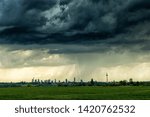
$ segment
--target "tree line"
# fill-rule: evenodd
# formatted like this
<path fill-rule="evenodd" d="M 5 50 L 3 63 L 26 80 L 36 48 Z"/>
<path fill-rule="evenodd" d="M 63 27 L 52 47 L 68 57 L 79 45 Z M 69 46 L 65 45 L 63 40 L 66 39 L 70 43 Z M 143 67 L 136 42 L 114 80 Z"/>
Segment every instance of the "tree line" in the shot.
<path fill-rule="evenodd" d="M 1 83 L 3 82 L 0 83 L 0 87 L 35 87 L 44 86 L 42 87 L 47 86 L 59 86 L 57 87 L 62 86 L 150 86 L 150 81 L 133 81 L 133 80 L 131 77 L 128 81 L 126 80 L 117 81 L 105 82 L 99 82 L 94 80 L 93 78 L 89 81 L 85 82 L 82 80 L 81 80 L 78 82 L 77 83 L 74 77 L 74 81 L 68 81 L 66 78 L 65 81 L 61 81 L 63 82 L 59 81 L 57 83 L 56 79 L 55 81 L 47 80 L 41 82 L 40 80 L 33 80 L 30 82 L 19 82 L 13 83 L 15 82 L 10 82 L 4 83 L 6 82 Z"/>

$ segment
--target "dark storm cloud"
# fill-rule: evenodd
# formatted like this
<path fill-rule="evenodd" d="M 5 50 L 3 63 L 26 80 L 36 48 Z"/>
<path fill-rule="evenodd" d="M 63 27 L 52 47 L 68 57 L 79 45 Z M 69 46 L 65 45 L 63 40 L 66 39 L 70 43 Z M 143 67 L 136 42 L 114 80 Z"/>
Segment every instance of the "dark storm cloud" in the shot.
<path fill-rule="evenodd" d="M 25 6 L 26 10 L 32 9 L 45 10 L 49 9 L 50 8 L 54 5 L 55 5 L 57 0 L 29 0 L 31 1 L 27 0 L 24 0 L 23 2 L 23 6 Z"/>
<path fill-rule="evenodd" d="M 0 26 L 12 26 L 16 27 L 21 26 L 30 27 L 35 26 L 35 27 L 44 22 L 45 22 L 45 20 L 41 20 L 45 17 L 41 16 L 42 11 L 44 11 L 50 8 L 56 4 L 56 1 L 54 0 L 29 0 L 31 1 L 25 0 L 1 0 L 0 3 L 0 21 Z"/>
<path fill-rule="evenodd" d="M 129 48 L 136 45 L 140 48 L 148 48 L 149 39 L 150 33 L 150 29 L 147 27 L 150 23 L 150 0 L 29 0 L 2 0 L 0 3 L 0 43 L 6 44 L 52 44 L 56 43 L 67 44 L 91 44 L 96 43 L 105 46 L 106 45 L 111 47 L 114 46 L 121 46 Z M 64 53 L 71 53 L 70 51 L 74 53 L 80 52 L 80 50 L 68 50 L 64 50 Z M 86 51 L 101 51 L 93 47 L 91 50 Z M 63 53 L 62 50 L 56 52 Z M 47 11 L 47 15 L 43 14 Z M 139 28 L 143 26 L 146 28 Z M 140 47 L 141 42 L 142 46 Z"/>

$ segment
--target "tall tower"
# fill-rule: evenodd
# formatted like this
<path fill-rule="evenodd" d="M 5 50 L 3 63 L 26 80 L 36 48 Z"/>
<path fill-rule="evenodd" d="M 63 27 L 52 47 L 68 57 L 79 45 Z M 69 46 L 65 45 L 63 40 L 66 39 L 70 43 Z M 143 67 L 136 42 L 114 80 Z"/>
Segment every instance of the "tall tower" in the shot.
<path fill-rule="evenodd" d="M 76 78 L 74 76 L 74 84 L 76 82 Z"/>
<path fill-rule="evenodd" d="M 34 78 L 33 76 L 32 83 L 34 83 Z"/>
<path fill-rule="evenodd" d="M 69 80 L 65 79 L 65 82 L 68 83 L 68 81 Z"/>
<path fill-rule="evenodd" d="M 106 82 L 108 82 L 108 73 L 106 73 Z"/>

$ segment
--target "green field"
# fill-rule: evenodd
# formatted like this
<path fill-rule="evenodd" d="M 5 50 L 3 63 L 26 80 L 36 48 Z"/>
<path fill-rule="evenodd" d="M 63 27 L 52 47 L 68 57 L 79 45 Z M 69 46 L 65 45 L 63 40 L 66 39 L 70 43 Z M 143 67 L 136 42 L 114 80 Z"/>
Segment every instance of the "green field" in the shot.
<path fill-rule="evenodd" d="M 139 86 L 137 87 L 133 86 L 129 86 L 111 87 L 90 87 L 86 86 L 88 87 L 25 87 L 7 88 L 0 88 L 0 99 L 3 100 L 10 100 L 8 99 L 15 100 L 34 100 L 32 99 L 49 100 L 87 100 L 116 100 L 138 100 L 136 99 L 145 100 L 150 100 L 150 87 L 146 86 Z"/>

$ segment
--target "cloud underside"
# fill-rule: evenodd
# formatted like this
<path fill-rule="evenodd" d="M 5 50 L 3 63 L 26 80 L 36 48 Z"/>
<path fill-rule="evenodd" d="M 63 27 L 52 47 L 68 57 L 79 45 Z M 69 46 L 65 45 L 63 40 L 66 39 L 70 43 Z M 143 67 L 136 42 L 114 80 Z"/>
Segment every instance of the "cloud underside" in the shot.
<path fill-rule="evenodd" d="M 149 51 L 150 43 L 150 0 L 119 0 L 121 1 L 115 0 L 33 0 L 29 1 L 25 0 L 16 0 L 12 1 L 8 0 L 0 0 L 0 44 L 13 44 L 28 45 L 35 44 L 39 45 L 52 44 L 60 44 L 69 45 L 73 44 L 80 45 L 85 45 L 86 47 L 93 46 L 93 48 L 83 50 L 79 49 L 72 49 L 72 48 L 68 50 L 60 48 L 55 48 L 55 50 L 49 52 L 54 53 L 70 53 L 91 52 L 95 51 L 100 52 L 104 50 L 111 49 L 117 47 L 118 50 L 122 49 L 131 49 L 131 51 L 136 50 Z M 102 48 L 98 48 L 94 46 L 99 46 Z M 133 46 L 135 47 L 133 50 Z"/>
<path fill-rule="evenodd" d="M 32 76 L 40 76 L 51 75 L 48 73 L 53 73 L 53 76 L 64 78 L 66 77 L 70 78 L 74 76 L 82 77 L 87 76 L 97 78 L 101 78 L 101 80 L 105 80 L 105 73 L 108 72 L 111 74 L 113 80 L 117 79 L 117 76 L 121 78 L 125 78 L 133 77 L 138 80 L 144 79 L 147 80 L 150 75 L 148 71 L 150 67 L 150 54 L 149 56 L 150 48 L 150 0 L 0 0 L 0 75 L 0 79 L 6 80 L 9 79 L 8 81 L 18 78 L 18 80 L 27 79 L 22 76 L 26 76 L 30 80 Z M 40 72 L 36 75 L 39 70 Z"/>

